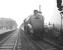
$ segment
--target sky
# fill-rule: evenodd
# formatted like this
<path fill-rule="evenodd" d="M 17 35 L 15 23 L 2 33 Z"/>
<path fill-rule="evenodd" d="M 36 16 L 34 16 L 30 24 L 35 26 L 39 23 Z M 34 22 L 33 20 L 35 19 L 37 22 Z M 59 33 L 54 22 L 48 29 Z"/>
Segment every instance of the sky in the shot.
<path fill-rule="evenodd" d="M 49 22 L 57 24 L 59 24 L 61 20 L 60 15 L 60 13 L 57 8 L 56 4 L 56 0 L 0 0 L 0 18 L 3 18 L 1 17 L 6 18 L 11 18 L 15 20 L 17 22 L 18 26 L 19 27 L 22 23 L 25 18 L 32 14 L 33 14 L 33 10 L 35 9 L 39 10 L 39 5 L 41 5 L 41 8 L 42 14 L 45 18 L 45 23 L 49 23 Z"/>

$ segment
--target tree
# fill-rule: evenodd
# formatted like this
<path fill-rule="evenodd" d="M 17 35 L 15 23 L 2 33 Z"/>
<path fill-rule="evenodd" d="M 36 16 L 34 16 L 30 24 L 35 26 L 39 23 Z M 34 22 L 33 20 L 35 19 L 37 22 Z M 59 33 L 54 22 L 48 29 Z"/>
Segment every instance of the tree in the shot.
<path fill-rule="evenodd" d="M 2 18 L 0 19 L 0 29 L 2 29 L 2 28 L 6 28 L 6 29 L 13 29 L 14 27 L 17 28 L 17 24 L 16 21 L 13 20 L 9 18 Z M 13 26 L 15 26 L 13 27 Z"/>

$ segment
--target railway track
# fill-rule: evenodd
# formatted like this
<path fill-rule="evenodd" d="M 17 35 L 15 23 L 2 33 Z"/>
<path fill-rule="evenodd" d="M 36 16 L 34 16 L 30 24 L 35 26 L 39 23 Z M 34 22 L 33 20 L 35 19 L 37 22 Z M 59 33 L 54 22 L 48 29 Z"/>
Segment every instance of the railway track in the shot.
<path fill-rule="evenodd" d="M 45 42 L 49 44 L 54 46 L 55 47 L 59 50 L 63 50 L 63 46 L 53 41 L 46 38 L 44 38 L 44 42 Z"/>
<path fill-rule="evenodd" d="M 18 34 L 15 44 L 13 48 L 13 50 L 21 50 L 21 44 L 20 33 L 18 31 Z"/>
<path fill-rule="evenodd" d="M 12 33 L 11 34 L 10 36 L 5 39 L 3 41 L 1 41 L 1 43 L 0 43 L 1 45 L 0 45 L 0 50 L 16 50 L 16 47 L 17 47 L 17 41 L 18 41 L 18 38 L 19 36 L 18 36 L 18 31 L 16 31 Z M 11 36 L 11 35 L 13 35 Z"/>
<path fill-rule="evenodd" d="M 36 41 L 32 39 L 27 36 L 26 38 L 29 39 L 30 42 L 34 44 L 34 47 L 35 45 L 37 49 L 38 48 L 40 50 L 57 50 L 57 48 L 50 44 L 46 42 L 41 40 L 40 42 L 40 40 L 36 40 Z"/>
<path fill-rule="evenodd" d="M 63 46 L 59 45 L 60 44 L 54 43 L 54 42 L 47 39 L 45 39 L 40 41 L 36 40 L 38 41 L 32 40 L 31 39 L 32 43 L 33 43 L 41 49 L 39 50 L 48 50 L 46 49 L 51 50 L 63 50 Z"/>
<path fill-rule="evenodd" d="M 0 41 L 0 46 L 2 44 L 7 40 L 14 34 L 10 33 L 9 35 Z"/>
<path fill-rule="evenodd" d="M 30 36 L 25 34 L 26 38 L 27 39 L 35 46 L 37 46 L 35 47 L 39 49 L 37 50 L 62 50 L 62 49 L 58 47 L 55 45 L 54 45 L 51 43 L 47 41 L 43 40 L 39 41 L 39 40 L 36 41 L 32 39 L 31 38 Z"/>
<path fill-rule="evenodd" d="M 37 41 L 30 39 L 31 42 L 38 48 L 40 49 L 38 50 L 57 50 L 57 48 L 50 44 L 44 41 L 41 41 L 37 40 Z"/>
<path fill-rule="evenodd" d="M 34 40 L 30 38 L 31 41 L 32 41 L 32 43 L 34 43 L 35 45 L 40 48 L 40 50 L 45 50 L 46 49 L 47 50 L 48 49 L 48 50 L 63 50 L 63 46 L 57 44 L 52 41 L 49 41 L 48 39 L 46 39 L 45 38 L 44 39 L 39 41 L 38 39 L 37 41 Z M 49 46 L 49 48 L 47 48 Z M 26 37 L 29 38 L 29 37 Z M 52 46 L 50 47 L 50 46 Z M 47 48 L 47 49 L 46 48 Z"/>
<path fill-rule="evenodd" d="M 54 46 L 47 43 L 43 41 L 36 41 L 32 40 L 32 41 L 36 46 L 40 48 L 39 50 L 56 50 L 58 49 L 54 47 Z"/>

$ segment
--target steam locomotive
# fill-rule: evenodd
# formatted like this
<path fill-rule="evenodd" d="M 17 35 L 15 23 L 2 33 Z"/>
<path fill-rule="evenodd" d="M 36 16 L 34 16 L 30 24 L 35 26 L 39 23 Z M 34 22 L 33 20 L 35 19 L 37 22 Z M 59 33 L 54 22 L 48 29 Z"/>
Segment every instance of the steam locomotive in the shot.
<path fill-rule="evenodd" d="M 41 20 L 40 18 L 36 18 L 32 19 L 29 17 L 27 17 L 24 21 L 24 32 L 29 35 L 30 35 L 30 37 L 38 39 L 38 38 L 42 38 L 43 37 L 44 29 L 44 19 Z M 30 19 L 30 23 L 29 21 Z M 29 23 L 28 24 L 28 22 L 29 22 Z"/>

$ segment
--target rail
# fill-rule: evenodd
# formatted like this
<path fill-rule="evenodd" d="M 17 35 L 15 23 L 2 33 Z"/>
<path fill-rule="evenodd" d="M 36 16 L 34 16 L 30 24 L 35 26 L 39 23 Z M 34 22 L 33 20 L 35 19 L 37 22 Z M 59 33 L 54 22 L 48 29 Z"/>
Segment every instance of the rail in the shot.
<path fill-rule="evenodd" d="M 55 50 L 55 49 L 58 49 L 54 47 L 53 45 L 51 45 L 43 41 L 42 42 L 39 41 L 39 42 L 37 42 L 33 40 L 32 41 L 35 45 L 40 48 L 40 50 L 45 50 L 48 49 L 48 50 Z M 43 45 L 45 45 L 43 46 Z M 45 44 L 44 44 L 45 43 Z M 50 46 L 49 45 L 50 45 Z M 48 46 L 49 46 L 49 47 Z M 48 47 L 48 48 L 47 48 Z"/>
<path fill-rule="evenodd" d="M 15 42 L 12 50 L 18 50 L 17 45 L 18 47 L 19 36 L 19 32 Z"/>
<path fill-rule="evenodd" d="M 48 43 L 48 44 L 52 45 L 58 49 L 59 49 L 63 50 L 63 46 L 59 45 L 60 44 L 54 43 L 54 42 L 44 38 L 44 42 Z"/>
<path fill-rule="evenodd" d="M 15 47 L 17 42 L 17 38 L 16 41 L 14 42 L 15 44 L 14 45 L 2 45 L 2 44 L 5 44 L 5 43 L 8 39 L 11 38 L 11 36 L 15 33 L 13 29 L 11 32 L 14 32 L 12 33 L 1 41 L 0 41 L 0 46 L 2 46 L 2 47 L 0 47 L 0 49 L 3 49 L 4 50 L 4 49 L 11 49 L 14 50 Z M 8 48 L 6 46 L 10 46 Z M 4 47 L 5 46 L 5 47 Z"/>
<path fill-rule="evenodd" d="M 29 38 L 29 41 L 33 43 L 38 49 L 39 47 L 39 50 L 44 50 L 44 48 L 38 44 L 38 43 L 27 36 L 26 37 L 28 40 Z"/>
<path fill-rule="evenodd" d="M 50 50 L 54 50 L 59 48 L 57 47 L 56 46 L 51 44 L 46 41 L 42 40 L 38 40 L 36 41 L 28 37 L 26 38 L 28 39 L 38 48 L 40 49 L 38 50 L 45 50 L 45 46 L 42 46 L 45 44 L 51 45 L 49 46 L 51 46 L 53 47 L 48 49 Z M 44 44 L 42 45 L 41 45 L 43 42 Z"/>
<path fill-rule="evenodd" d="M 9 36 L 5 37 L 6 38 L 0 41 L 0 45 L 10 38 L 12 35 L 11 33 Z"/>

